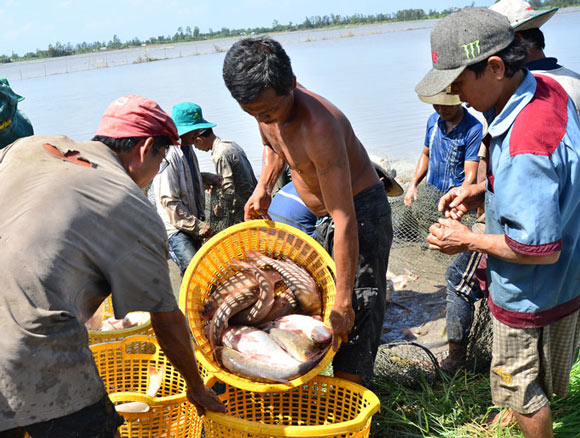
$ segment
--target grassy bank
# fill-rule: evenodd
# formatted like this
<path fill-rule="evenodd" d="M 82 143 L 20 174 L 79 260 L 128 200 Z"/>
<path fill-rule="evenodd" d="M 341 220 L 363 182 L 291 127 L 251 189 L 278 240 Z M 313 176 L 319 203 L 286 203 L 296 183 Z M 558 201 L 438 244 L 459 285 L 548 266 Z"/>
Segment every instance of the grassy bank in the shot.
<path fill-rule="evenodd" d="M 381 412 L 374 416 L 370 436 L 374 438 L 395 437 L 399 438 L 414 437 L 484 438 L 497 437 L 512 438 L 523 437 L 517 425 L 506 427 L 485 425 L 488 415 L 498 410 L 492 406 L 488 375 L 476 375 L 468 373 L 458 373 L 454 378 L 444 377 L 444 381 L 431 386 L 424 381 L 419 389 L 412 390 L 386 378 L 374 378 L 370 387 L 381 399 Z M 580 360 L 574 366 L 572 371 L 569 396 L 564 399 L 556 399 L 551 405 L 554 417 L 555 436 L 561 438 L 575 438 L 580 436 Z"/>

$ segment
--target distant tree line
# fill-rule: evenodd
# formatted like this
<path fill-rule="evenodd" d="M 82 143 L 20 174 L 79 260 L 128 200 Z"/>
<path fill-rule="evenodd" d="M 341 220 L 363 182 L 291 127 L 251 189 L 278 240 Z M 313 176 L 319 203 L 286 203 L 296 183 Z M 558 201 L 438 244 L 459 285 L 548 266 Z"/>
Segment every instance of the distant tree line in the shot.
<path fill-rule="evenodd" d="M 174 35 L 161 35 L 144 40 L 137 38 L 124 42 L 116 35 L 108 42 L 102 42 L 98 41 L 91 43 L 84 42 L 73 45 L 69 42 L 65 44 L 58 42 L 49 45 L 47 50 L 38 49 L 34 52 L 30 52 L 21 56 L 13 52 L 10 56 L 0 54 L 0 63 L 8 63 L 18 61 L 57 57 L 102 51 L 128 48 L 146 45 L 201 41 L 221 38 L 263 34 L 273 32 L 281 32 L 369 24 L 400 21 L 408 21 L 441 18 L 453 12 L 458 8 L 450 8 L 440 11 L 430 9 L 427 13 L 422 9 L 406 9 L 400 10 L 395 13 L 381 13 L 374 15 L 355 14 L 351 16 L 331 15 L 306 17 L 302 23 L 298 24 L 291 23 L 283 24 L 274 19 L 271 27 L 261 27 L 241 29 L 230 29 L 224 26 L 219 30 L 214 30 L 210 28 L 208 32 L 202 34 L 198 26 L 178 27 Z M 552 0 L 548 1 L 536 0 L 528 0 L 534 9 L 553 6 L 564 7 L 576 5 L 580 5 L 580 0 Z"/>

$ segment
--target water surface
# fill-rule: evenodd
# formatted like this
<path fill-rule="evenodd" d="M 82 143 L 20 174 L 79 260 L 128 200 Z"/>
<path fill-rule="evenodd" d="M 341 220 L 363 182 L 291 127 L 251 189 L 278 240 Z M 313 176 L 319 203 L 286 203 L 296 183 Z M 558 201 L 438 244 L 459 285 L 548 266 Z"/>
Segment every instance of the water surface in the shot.
<path fill-rule="evenodd" d="M 79 140 L 91 139 L 106 106 L 117 97 L 128 93 L 144 95 L 157 101 L 169 113 L 174 104 L 183 101 L 194 101 L 202 106 L 205 118 L 219 125 L 214 129 L 217 135 L 235 140 L 245 149 L 257 175 L 260 171 L 262 147 L 255 120 L 243 112 L 231 97 L 222 80 L 221 71 L 225 52 L 235 40 L 224 40 L 132 49 L 24 63 L 11 64 L 0 67 L 0 75 L 8 78 L 16 92 L 27 98 L 19 105 L 32 121 L 37 134 L 64 134 Z M 417 99 L 414 87 L 431 67 L 429 50 L 429 35 L 436 21 L 420 21 L 367 26 L 354 28 L 278 34 L 273 36 L 281 41 L 290 56 L 298 81 L 335 103 L 349 118 L 359 138 L 371 153 L 387 154 L 398 167 L 408 170 L 412 167 L 423 146 L 425 123 L 433 108 Z M 560 11 L 542 27 L 547 40 L 546 55 L 559 57 L 561 64 L 580 73 L 580 53 L 576 45 L 580 38 L 580 8 L 573 8 Z M 203 170 L 213 169 L 208 153 L 197 152 Z M 139 62 L 155 58 L 171 58 L 152 62 Z"/>

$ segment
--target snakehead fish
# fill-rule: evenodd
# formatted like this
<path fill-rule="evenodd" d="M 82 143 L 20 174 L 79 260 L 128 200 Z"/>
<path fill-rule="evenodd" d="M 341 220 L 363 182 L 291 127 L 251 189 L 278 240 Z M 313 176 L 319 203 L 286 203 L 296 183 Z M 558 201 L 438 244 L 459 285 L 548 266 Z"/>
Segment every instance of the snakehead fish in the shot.
<path fill-rule="evenodd" d="M 277 260 L 264 255 L 256 251 L 246 250 L 245 252 L 247 257 L 261 268 L 268 266 L 279 273 L 290 290 L 292 291 L 301 307 L 310 315 L 320 315 L 322 308 L 321 296 L 317 286 L 310 274 L 303 268 L 291 261 Z"/>
<path fill-rule="evenodd" d="M 211 319 L 215 311 L 225 297 L 237 291 L 244 289 L 258 288 L 258 282 L 255 276 L 249 274 L 245 271 L 237 271 L 218 286 L 210 296 L 201 313 L 203 319 L 207 320 Z"/>
<path fill-rule="evenodd" d="M 264 319 L 264 321 L 271 321 L 276 319 L 280 317 L 291 313 L 295 310 L 297 306 L 297 302 L 295 298 L 293 293 L 287 288 L 274 298 L 274 303 L 269 313 Z"/>
<path fill-rule="evenodd" d="M 242 289 L 227 296 L 219 306 L 212 318 L 209 325 L 209 332 L 208 339 L 212 348 L 214 348 L 220 344 L 222 333 L 228 326 L 228 321 L 231 316 L 251 305 L 258 299 L 258 292 L 254 289 Z"/>
<path fill-rule="evenodd" d="M 234 260 L 231 264 L 231 266 L 241 268 L 251 275 L 255 276 L 259 289 L 258 298 L 252 306 L 236 314 L 232 319 L 232 323 L 239 324 L 247 324 L 251 325 L 262 321 L 270 311 L 274 302 L 274 290 L 271 282 L 261 269 L 250 263 L 238 260 Z"/>

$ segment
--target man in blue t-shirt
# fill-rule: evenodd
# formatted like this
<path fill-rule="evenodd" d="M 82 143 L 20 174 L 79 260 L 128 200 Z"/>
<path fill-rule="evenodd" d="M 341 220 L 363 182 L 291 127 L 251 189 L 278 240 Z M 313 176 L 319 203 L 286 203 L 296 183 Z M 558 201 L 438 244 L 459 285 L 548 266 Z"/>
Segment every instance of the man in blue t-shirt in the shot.
<path fill-rule="evenodd" d="M 422 101 L 432 104 L 435 111 L 428 119 L 424 146 L 415 171 L 406 193 L 404 201 L 406 206 L 410 206 L 417 198 L 417 186 L 424 178 L 427 173 L 427 182 L 445 193 L 453 187 L 472 184 L 475 180 L 479 160 L 478 153 L 482 137 L 482 124 L 462 106 L 458 96 L 445 91 L 431 97 L 419 96 Z"/>

